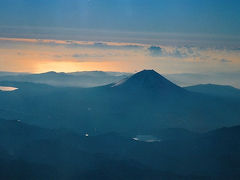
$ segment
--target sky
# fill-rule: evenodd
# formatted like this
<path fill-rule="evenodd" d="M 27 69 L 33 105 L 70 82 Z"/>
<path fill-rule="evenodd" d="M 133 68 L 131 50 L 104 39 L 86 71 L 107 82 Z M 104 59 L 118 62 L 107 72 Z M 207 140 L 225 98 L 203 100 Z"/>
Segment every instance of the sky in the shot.
<path fill-rule="evenodd" d="M 50 71 L 67 72 L 87 70 L 96 70 L 134 72 L 143 69 L 154 69 L 162 73 L 192 73 L 240 71 L 240 1 L 232 0 L 110 0 L 1 0 L 0 5 L 0 71 L 31 72 L 36 73 Z"/>

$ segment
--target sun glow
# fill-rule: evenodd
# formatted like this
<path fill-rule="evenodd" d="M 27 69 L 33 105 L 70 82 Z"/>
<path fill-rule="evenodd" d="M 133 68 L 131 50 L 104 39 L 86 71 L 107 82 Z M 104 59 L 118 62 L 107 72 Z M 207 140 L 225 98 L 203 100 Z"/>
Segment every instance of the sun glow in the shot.
<path fill-rule="evenodd" d="M 113 69 L 117 71 L 121 71 L 121 69 L 124 69 L 124 63 L 114 62 L 47 62 L 38 64 L 37 63 L 34 73 L 40 73 L 49 71 L 62 72 L 67 72 L 86 71 L 92 71 L 97 70 L 108 71 L 112 71 Z"/>
<path fill-rule="evenodd" d="M 233 50 L 209 49 L 203 49 L 187 47 L 180 47 L 161 45 L 152 46 L 145 44 L 129 43 L 81 41 L 51 40 L 5 38 L 0 38 L 0 71 L 6 71 L 25 72 L 38 73 L 50 71 L 62 72 L 85 71 L 89 71 L 93 70 L 131 72 L 139 71 L 143 69 L 155 69 L 162 73 L 177 73 L 188 72 L 215 71 L 230 71 L 239 70 L 240 65 L 239 58 L 239 50 Z"/>

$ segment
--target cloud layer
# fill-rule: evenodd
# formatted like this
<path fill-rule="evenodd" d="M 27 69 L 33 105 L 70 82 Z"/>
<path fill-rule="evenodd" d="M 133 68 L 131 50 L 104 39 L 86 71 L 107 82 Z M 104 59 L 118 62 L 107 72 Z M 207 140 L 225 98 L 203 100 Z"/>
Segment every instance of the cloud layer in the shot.
<path fill-rule="evenodd" d="M 0 38 L 0 70 L 9 71 L 20 71 L 39 72 L 51 70 L 60 71 L 91 70 L 100 70 L 123 71 L 134 72 L 132 71 L 144 69 L 153 68 L 165 73 L 170 73 L 200 71 L 227 71 L 236 69 L 240 67 L 240 50 L 236 49 L 212 48 L 204 48 L 196 46 L 192 46 L 186 45 L 178 46 L 162 44 L 152 45 L 150 44 L 136 43 L 92 41 L 55 40 L 49 39 L 35 39 L 13 38 Z"/>

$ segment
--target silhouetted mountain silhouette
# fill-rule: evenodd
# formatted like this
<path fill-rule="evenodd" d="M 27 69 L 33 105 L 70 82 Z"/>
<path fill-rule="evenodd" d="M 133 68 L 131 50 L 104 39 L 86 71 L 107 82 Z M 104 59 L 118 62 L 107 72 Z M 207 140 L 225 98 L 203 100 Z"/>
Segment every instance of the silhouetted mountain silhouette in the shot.
<path fill-rule="evenodd" d="M 118 88 L 128 90 L 140 91 L 142 90 L 146 91 L 151 91 L 165 93 L 170 93 L 168 92 L 175 93 L 182 93 L 186 92 L 185 90 L 171 82 L 161 75 L 155 71 L 153 70 L 144 70 L 135 74 L 116 83 L 111 86 L 114 88 Z"/>
<path fill-rule="evenodd" d="M 162 128 L 185 128 L 191 130 L 204 131 L 226 126 L 231 126 L 239 124 L 240 104 L 237 100 L 230 98 L 226 98 L 216 97 L 188 91 L 174 84 L 153 70 L 144 70 L 118 83 L 99 87 L 89 88 L 84 88 L 56 87 L 32 83 L 14 82 L 0 82 L 0 85 L 5 86 L 17 87 L 19 89 L 10 93 L 0 92 L 0 117 L 7 119 L 20 119 L 24 122 L 44 127 L 57 128 L 68 128 L 89 133 L 102 132 L 118 132 L 135 135 L 138 134 L 157 134 L 157 129 Z"/>
<path fill-rule="evenodd" d="M 80 87 L 93 87 L 95 86 L 106 85 L 110 83 L 118 81 L 128 76 L 129 75 L 128 73 L 124 73 L 95 71 L 86 71 L 70 73 L 65 73 L 63 72 L 59 73 L 52 71 L 49 72 L 37 74 L 21 74 L 17 75 L 13 74 L 5 73 L 4 74 L 0 72 L 0 81 L 9 81 L 24 82 L 39 83 L 51 85 L 56 86 L 61 86 Z"/>
<path fill-rule="evenodd" d="M 149 143 L 134 140 L 129 136 L 123 136 L 117 133 L 110 133 L 86 137 L 77 133 L 57 129 L 53 130 L 30 125 L 18 121 L 0 120 L 0 179 L 32 179 L 62 179 L 117 179 L 135 179 L 208 179 L 239 179 L 239 164 L 240 160 L 239 149 L 239 143 L 240 127 L 236 126 L 228 128 L 221 128 L 207 133 L 197 134 L 178 129 L 164 129 L 159 133 L 161 141 Z"/>
<path fill-rule="evenodd" d="M 186 90 L 199 93 L 206 94 L 214 96 L 224 97 L 239 98 L 240 98 L 240 89 L 235 88 L 231 86 L 224 85 L 208 84 L 200 84 L 198 85 L 185 87 Z"/>

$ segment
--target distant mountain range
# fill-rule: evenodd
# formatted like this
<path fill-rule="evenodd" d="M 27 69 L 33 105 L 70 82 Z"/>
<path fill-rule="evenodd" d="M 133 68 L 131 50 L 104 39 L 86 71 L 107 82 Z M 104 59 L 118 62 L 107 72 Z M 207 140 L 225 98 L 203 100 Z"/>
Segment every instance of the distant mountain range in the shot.
<path fill-rule="evenodd" d="M 24 73 L 4 72 L 0 72 L 0 81 L 13 81 L 24 82 L 41 83 L 55 86 L 72 87 L 90 87 L 106 85 L 111 83 L 115 83 L 123 79 L 132 75 L 131 73 L 115 72 L 93 71 L 84 71 L 69 73 L 57 73 L 53 71 L 37 74 Z M 240 72 L 222 73 L 217 73 L 195 74 L 191 73 L 173 74 L 165 74 L 164 76 L 168 79 L 181 87 L 190 86 L 201 84 L 209 84 L 228 85 L 232 86 L 236 88 L 240 88 Z"/>
<path fill-rule="evenodd" d="M 189 73 L 171 74 L 167 74 L 165 75 L 168 79 L 177 84 L 181 86 L 191 86 L 199 84 L 212 84 L 225 85 L 229 85 L 240 89 L 240 72 L 238 71 L 234 72 L 211 72 L 199 74 L 197 73 Z"/>
<path fill-rule="evenodd" d="M 175 179 L 183 180 L 202 179 L 240 179 L 240 139 L 240 105 L 239 90 L 230 86 L 208 85 L 200 85 L 183 88 L 173 83 L 153 70 L 144 70 L 129 76 L 125 75 L 107 74 L 100 72 L 86 72 L 80 77 L 105 77 L 112 76 L 116 77 L 123 76 L 123 79 L 102 86 L 86 88 L 50 85 L 45 80 L 54 79 L 59 82 L 68 77 L 78 79 L 78 74 L 60 74 L 53 72 L 38 75 L 15 75 L 16 79 L 0 81 L 0 86 L 17 87 L 15 91 L 0 91 L 0 179 L 74 179 L 127 180 L 138 179 L 142 180 Z M 42 83 L 20 80 L 21 76 L 29 80 L 29 76 L 34 80 L 38 79 L 44 82 Z"/>
<path fill-rule="evenodd" d="M 141 134 L 157 134 L 158 129 L 163 128 L 183 128 L 196 131 L 205 131 L 226 126 L 239 125 L 240 109 L 240 101 L 233 98 L 224 98 L 217 96 L 203 94 L 189 91 L 174 84 L 159 74 L 152 70 L 144 70 L 122 80 L 118 83 L 113 83 L 104 86 L 89 88 L 67 87 L 55 87 L 42 84 L 19 82 L 0 82 L 0 86 L 12 86 L 20 89 L 10 92 L 0 92 L 0 117 L 7 119 L 19 119 L 27 123 L 39 125 L 43 127 L 60 128 L 69 128 L 78 131 L 96 134 L 111 131 L 134 135 Z"/>
<path fill-rule="evenodd" d="M 39 83 L 46 84 L 54 86 L 73 87 L 91 87 L 109 84 L 110 83 L 118 81 L 130 75 L 129 73 L 112 72 L 94 71 L 86 71 L 70 73 L 57 73 L 53 71 L 50 72 L 38 74 L 34 74 L 16 73 L 0 72 L 0 81 L 7 81 L 26 82 Z"/>
<path fill-rule="evenodd" d="M 218 85 L 212 84 L 202 84 L 198 85 L 186 87 L 184 88 L 187 90 L 194 92 L 206 94 L 214 96 L 217 96 L 229 98 L 229 97 L 234 98 L 240 98 L 240 89 L 235 88 L 231 86 Z"/>

